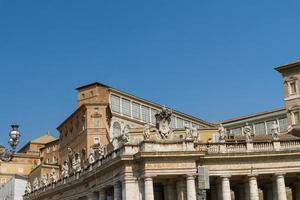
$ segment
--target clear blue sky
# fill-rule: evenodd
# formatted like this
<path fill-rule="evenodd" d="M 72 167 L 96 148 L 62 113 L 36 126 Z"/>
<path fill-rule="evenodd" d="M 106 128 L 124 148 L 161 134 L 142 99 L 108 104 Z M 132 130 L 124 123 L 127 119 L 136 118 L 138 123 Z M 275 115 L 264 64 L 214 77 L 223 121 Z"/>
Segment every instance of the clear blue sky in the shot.
<path fill-rule="evenodd" d="M 33 138 L 50 130 L 57 135 L 56 127 L 76 109 L 76 87 L 92 82 L 98 81 L 196 116 L 209 121 L 219 120 L 270 109 L 283 107 L 283 97 L 281 77 L 273 68 L 300 58 L 300 0 L 253 0 L 249 1 L 231 0 L 224 1 L 190 0 L 185 1 L 169 0 L 129 0 L 115 1 L 109 0 L 81 1 L 54 0 L 48 1 L 34 0 L 0 0 L 0 79 L 1 105 L 0 114 L 0 143 L 6 145 L 10 122 L 16 121 L 21 125 L 22 137 L 21 145 Z"/>

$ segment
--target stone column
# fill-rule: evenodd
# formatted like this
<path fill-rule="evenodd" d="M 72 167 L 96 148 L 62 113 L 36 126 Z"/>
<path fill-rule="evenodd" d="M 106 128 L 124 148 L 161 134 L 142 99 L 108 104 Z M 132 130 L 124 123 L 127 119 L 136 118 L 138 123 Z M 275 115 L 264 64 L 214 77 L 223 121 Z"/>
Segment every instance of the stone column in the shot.
<path fill-rule="evenodd" d="M 87 199 L 90 200 L 98 200 L 98 193 L 94 192 L 90 193 L 88 196 L 87 194 Z"/>
<path fill-rule="evenodd" d="M 263 188 L 263 192 L 264 200 L 273 200 L 273 197 L 272 184 L 265 184 Z"/>
<path fill-rule="evenodd" d="M 139 194 L 138 181 L 133 178 L 125 178 L 122 183 L 122 200 L 138 200 L 139 198 Z"/>
<path fill-rule="evenodd" d="M 222 199 L 225 200 L 231 200 L 231 196 L 230 183 L 230 179 L 229 181 L 230 176 L 221 176 L 222 188 Z"/>
<path fill-rule="evenodd" d="M 196 200 L 196 190 L 195 181 L 195 177 L 191 175 L 188 175 L 186 178 L 187 194 L 187 200 Z"/>
<path fill-rule="evenodd" d="M 293 200 L 295 200 L 300 199 L 300 182 L 297 182 L 293 184 L 292 189 L 292 194 Z"/>
<path fill-rule="evenodd" d="M 181 180 L 178 180 L 176 184 L 177 196 L 177 200 L 186 200 L 186 196 L 185 192 L 186 194 L 186 189 L 184 180 L 180 179 Z"/>
<path fill-rule="evenodd" d="M 258 188 L 257 183 L 257 176 L 255 175 L 249 175 L 249 194 L 250 200 L 259 200 Z"/>
<path fill-rule="evenodd" d="M 107 200 L 106 196 L 106 192 L 105 189 L 103 189 L 99 191 L 99 200 Z"/>
<path fill-rule="evenodd" d="M 285 185 L 284 174 L 282 173 L 277 173 L 279 174 L 275 174 L 276 181 L 277 193 L 277 200 L 287 200 L 286 189 Z"/>
<path fill-rule="evenodd" d="M 154 200 L 154 192 L 153 185 L 153 181 L 152 177 L 145 177 L 144 180 L 144 184 L 145 190 L 144 188 L 145 196 L 145 200 Z"/>
<path fill-rule="evenodd" d="M 113 189 L 114 187 L 114 200 L 122 200 L 122 188 L 120 183 L 118 181 L 116 184 L 115 182 Z"/>

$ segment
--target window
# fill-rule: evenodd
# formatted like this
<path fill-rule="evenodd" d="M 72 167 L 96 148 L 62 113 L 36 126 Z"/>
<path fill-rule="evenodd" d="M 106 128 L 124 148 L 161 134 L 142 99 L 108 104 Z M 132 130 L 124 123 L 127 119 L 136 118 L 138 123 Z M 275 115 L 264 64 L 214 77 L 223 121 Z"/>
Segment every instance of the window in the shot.
<path fill-rule="evenodd" d="M 98 137 L 94 137 L 94 144 L 99 144 L 100 142 L 100 138 Z"/>
<path fill-rule="evenodd" d="M 111 107 L 112 111 L 120 113 L 120 97 L 113 95 L 111 95 Z"/>
<path fill-rule="evenodd" d="M 100 118 L 99 117 L 95 117 L 94 116 L 93 121 L 94 128 L 100 128 Z"/>
<path fill-rule="evenodd" d="M 272 134 L 271 128 L 274 122 L 277 124 L 278 123 L 274 120 L 266 122 L 267 128 L 267 134 Z"/>
<path fill-rule="evenodd" d="M 265 124 L 263 121 L 262 123 L 258 123 L 254 125 L 255 129 L 255 134 L 257 135 L 261 135 L 266 134 L 266 131 Z"/>
<path fill-rule="evenodd" d="M 124 115 L 131 116 L 130 101 L 126 99 L 122 99 L 122 112 Z"/>
<path fill-rule="evenodd" d="M 140 119 L 140 105 L 134 102 L 132 102 L 132 117 L 136 119 Z"/>
<path fill-rule="evenodd" d="M 294 82 L 289 82 L 289 89 L 290 95 L 292 95 L 297 94 L 297 90 L 296 81 L 292 81 Z"/>
<path fill-rule="evenodd" d="M 182 119 L 178 118 L 177 119 L 177 128 L 183 128 L 184 126 L 184 121 Z"/>
<path fill-rule="evenodd" d="M 171 120 L 170 127 L 172 128 L 176 128 L 176 118 L 173 116 L 171 116 Z"/>
<path fill-rule="evenodd" d="M 299 117 L 300 114 L 298 109 L 297 111 L 293 111 L 292 114 L 292 123 L 293 125 L 298 124 L 300 123 L 300 115 Z"/>
<path fill-rule="evenodd" d="M 234 128 L 231 130 L 231 134 L 236 135 L 242 135 L 242 128 L 240 127 L 236 128 Z"/>
<path fill-rule="evenodd" d="M 283 118 L 278 120 L 279 122 L 280 132 L 284 132 L 287 131 L 288 124 L 287 123 L 287 118 Z"/>
<path fill-rule="evenodd" d="M 156 122 L 156 120 L 155 115 L 159 112 L 157 110 L 153 109 L 151 109 L 151 123 L 155 124 Z"/>
<path fill-rule="evenodd" d="M 150 122 L 150 109 L 148 107 L 142 106 L 142 121 L 146 122 Z"/>
<path fill-rule="evenodd" d="M 113 137 L 119 137 L 121 134 L 121 126 L 119 122 L 114 122 L 113 125 Z"/>

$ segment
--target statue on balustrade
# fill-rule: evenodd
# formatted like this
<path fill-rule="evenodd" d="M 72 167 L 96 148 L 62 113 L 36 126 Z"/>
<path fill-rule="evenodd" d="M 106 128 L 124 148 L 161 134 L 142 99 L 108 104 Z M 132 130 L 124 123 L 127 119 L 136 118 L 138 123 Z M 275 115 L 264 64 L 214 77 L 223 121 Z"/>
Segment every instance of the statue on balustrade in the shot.
<path fill-rule="evenodd" d="M 122 144 L 120 145 L 125 144 L 129 142 L 129 132 L 130 128 L 127 124 L 122 131 L 122 133 L 120 137 L 119 138 L 119 143 Z"/>
<path fill-rule="evenodd" d="M 198 136 L 198 132 L 197 127 L 194 127 L 194 125 L 191 129 L 190 127 L 187 123 L 185 126 L 186 138 L 187 140 L 191 140 L 195 141 L 196 140 Z"/>
<path fill-rule="evenodd" d="M 99 159 L 103 159 L 105 155 L 105 152 L 104 145 L 100 143 L 98 147 Z"/>
<path fill-rule="evenodd" d="M 246 124 L 246 125 L 243 129 L 243 133 L 246 138 L 246 142 L 250 142 L 252 141 L 254 137 L 254 133 L 251 126 L 247 123 Z"/>
<path fill-rule="evenodd" d="M 72 162 L 72 167 L 75 174 L 76 179 L 79 179 L 80 174 L 82 169 L 81 166 L 81 161 L 80 156 L 78 152 L 76 152 Z"/>
<path fill-rule="evenodd" d="M 144 125 L 143 132 L 144 136 L 144 140 L 149 140 L 150 138 L 150 126 L 148 123 Z"/>
<path fill-rule="evenodd" d="M 219 135 L 219 141 L 221 142 L 225 142 L 227 137 L 226 134 L 226 130 L 221 123 L 218 129 Z"/>
<path fill-rule="evenodd" d="M 64 163 L 61 168 L 61 178 L 63 182 L 63 184 L 65 184 L 67 179 L 69 176 L 69 169 L 68 162 L 66 161 L 64 161 Z"/>
<path fill-rule="evenodd" d="M 55 186 L 57 182 L 57 178 L 56 171 L 54 168 L 52 168 L 50 173 L 50 177 L 51 185 L 54 187 Z"/>
<path fill-rule="evenodd" d="M 33 191 L 35 191 L 39 190 L 39 181 L 37 177 L 36 177 L 33 182 Z"/>
<path fill-rule="evenodd" d="M 168 109 L 165 107 L 164 106 L 161 112 L 156 114 L 155 116 L 156 120 L 156 127 L 158 131 L 159 135 L 161 139 L 168 139 L 172 133 L 172 131 L 170 125 L 172 113 L 172 110 Z"/>
<path fill-rule="evenodd" d="M 274 121 L 271 126 L 271 128 L 270 126 L 272 136 L 274 140 L 279 140 L 279 124 L 278 126 L 277 122 Z"/>
<path fill-rule="evenodd" d="M 28 181 L 25 188 L 25 195 L 27 195 L 31 193 L 32 191 L 31 185 L 29 181 Z"/>
<path fill-rule="evenodd" d="M 90 165 L 94 164 L 95 160 L 95 150 L 92 148 L 90 148 L 90 151 L 88 161 Z"/>
<path fill-rule="evenodd" d="M 68 158 L 69 166 L 72 166 L 73 162 L 72 164 L 73 160 L 73 159 L 75 155 L 75 154 L 72 148 L 69 147 L 67 148 L 68 152 Z"/>
<path fill-rule="evenodd" d="M 47 175 L 44 174 L 44 176 L 43 174 L 40 180 L 40 184 L 42 189 L 45 190 L 48 185 L 48 179 Z"/>

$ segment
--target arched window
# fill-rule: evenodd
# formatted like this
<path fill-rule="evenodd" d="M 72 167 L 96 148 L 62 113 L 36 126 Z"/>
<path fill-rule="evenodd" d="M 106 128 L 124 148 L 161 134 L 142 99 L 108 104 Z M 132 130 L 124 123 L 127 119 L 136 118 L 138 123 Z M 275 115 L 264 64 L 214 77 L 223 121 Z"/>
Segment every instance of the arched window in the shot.
<path fill-rule="evenodd" d="M 114 139 L 115 137 L 119 137 L 121 134 L 121 126 L 119 122 L 114 122 L 113 125 L 113 135 Z"/>

